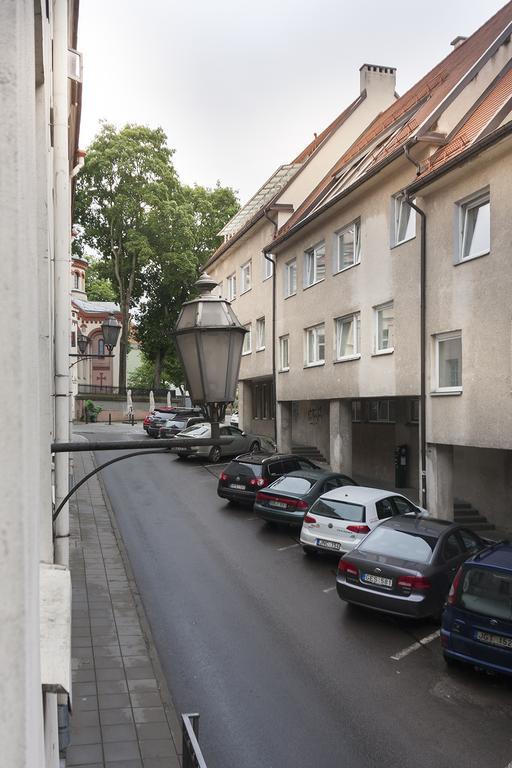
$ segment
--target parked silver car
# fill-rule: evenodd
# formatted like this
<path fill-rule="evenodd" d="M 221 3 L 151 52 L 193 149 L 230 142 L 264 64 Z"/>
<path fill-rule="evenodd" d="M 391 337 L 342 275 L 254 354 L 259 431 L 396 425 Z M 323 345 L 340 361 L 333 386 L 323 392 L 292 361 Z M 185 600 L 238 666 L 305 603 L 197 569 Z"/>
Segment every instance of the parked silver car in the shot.
<path fill-rule="evenodd" d="M 220 437 L 231 437 L 231 443 L 223 446 L 200 446 L 180 447 L 172 450 L 177 453 L 179 457 L 189 457 L 193 456 L 209 460 L 213 463 L 217 463 L 223 456 L 234 456 L 242 453 L 259 451 L 261 447 L 260 438 L 255 435 L 244 432 L 233 426 L 220 426 Z M 211 437 L 211 423 L 205 422 L 193 425 L 179 433 L 176 437 L 189 439 L 198 438 L 206 439 Z"/>

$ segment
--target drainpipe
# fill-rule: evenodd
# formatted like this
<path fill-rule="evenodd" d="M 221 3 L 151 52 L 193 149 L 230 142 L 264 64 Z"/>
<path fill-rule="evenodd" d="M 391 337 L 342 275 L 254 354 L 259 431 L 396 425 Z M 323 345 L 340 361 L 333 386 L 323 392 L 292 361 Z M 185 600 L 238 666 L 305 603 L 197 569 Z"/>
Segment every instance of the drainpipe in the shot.
<path fill-rule="evenodd" d="M 274 440 L 277 447 L 277 389 L 276 366 L 276 347 L 275 343 L 276 313 L 276 263 L 272 256 L 263 251 L 264 258 L 272 264 L 272 364 L 273 386 L 274 412 Z M 277 222 L 272 219 L 268 214 L 265 208 L 263 212 L 266 219 L 273 225 L 274 229 L 273 237 L 274 239 L 277 232 Z"/>
<path fill-rule="evenodd" d="M 68 35 L 68 13 L 67 0 L 55 0 L 54 7 L 53 68 L 54 146 L 54 365 L 55 427 L 55 442 L 69 442 L 69 378 L 70 290 L 70 194 L 68 135 L 68 88 L 67 65 Z M 55 525 L 55 562 L 67 566 L 69 562 L 69 511 L 66 503 Z M 69 453 L 55 454 L 55 507 L 59 505 L 66 496 L 69 489 Z"/>

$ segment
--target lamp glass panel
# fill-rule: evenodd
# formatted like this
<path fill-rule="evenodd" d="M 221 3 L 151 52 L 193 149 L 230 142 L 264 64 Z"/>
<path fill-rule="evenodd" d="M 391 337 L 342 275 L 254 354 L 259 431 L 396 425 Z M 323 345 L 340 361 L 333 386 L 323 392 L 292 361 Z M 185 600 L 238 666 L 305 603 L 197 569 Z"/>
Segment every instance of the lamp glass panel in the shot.
<path fill-rule="evenodd" d="M 208 331 L 200 335 L 201 355 L 203 370 L 203 376 L 205 384 L 205 400 L 208 402 L 220 402 L 226 400 L 226 386 L 227 370 L 229 361 L 230 341 L 231 331 Z"/>
<path fill-rule="evenodd" d="M 202 384 L 200 366 L 196 343 L 196 333 L 188 333 L 176 336 L 176 342 L 186 374 L 187 382 L 189 391 L 192 401 L 198 401 L 200 402 L 205 400 L 205 395 Z"/>

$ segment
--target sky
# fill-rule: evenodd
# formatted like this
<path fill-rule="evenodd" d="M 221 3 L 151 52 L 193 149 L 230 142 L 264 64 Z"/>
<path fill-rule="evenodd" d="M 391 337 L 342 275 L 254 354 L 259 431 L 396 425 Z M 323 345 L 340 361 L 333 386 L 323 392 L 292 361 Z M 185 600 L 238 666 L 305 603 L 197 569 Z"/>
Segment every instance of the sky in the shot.
<path fill-rule="evenodd" d="M 504 4 L 502 0 L 431 0 L 425 5 L 399 0 L 317 0 L 307 3 L 303 0 L 194 0 L 80 0 L 78 49 L 83 53 L 84 79 L 80 147 L 87 148 L 103 118 L 119 127 L 129 122 L 163 128 L 174 151 L 173 161 L 183 183 L 213 186 L 217 183 L 234 188 L 244 204 L 279 166 L 289 162 L 359 94 L 359 67 L 364 63 L 397 67 L 397 92 L 402 94 L 452 50 L 450 43 L 457 35 L 469 36 Z"/>

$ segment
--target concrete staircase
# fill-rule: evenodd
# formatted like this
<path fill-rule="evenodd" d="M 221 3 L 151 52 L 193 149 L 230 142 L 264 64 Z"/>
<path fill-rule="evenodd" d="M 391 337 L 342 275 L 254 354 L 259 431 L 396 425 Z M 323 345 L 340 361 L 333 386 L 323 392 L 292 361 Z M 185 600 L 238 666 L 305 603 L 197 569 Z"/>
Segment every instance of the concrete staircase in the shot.
<path fill-rule="evenodd" d="M 491 531 L 495 530 L 495 526 L 490 523 L 485 516 L 481 515 L 479 511 L 473 508 L 470 503 L 456 499 L 454 502 L 454 521 L 459 524 L 464 525 L 476 531 Z"/>
<path fill-rule="evenodd" d="M 314 462 L 327 463 L 327 460 L 322 454 L 316 446 L 296 445 L 292 445 L 292 453 L 309 459 Z"/>

